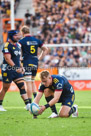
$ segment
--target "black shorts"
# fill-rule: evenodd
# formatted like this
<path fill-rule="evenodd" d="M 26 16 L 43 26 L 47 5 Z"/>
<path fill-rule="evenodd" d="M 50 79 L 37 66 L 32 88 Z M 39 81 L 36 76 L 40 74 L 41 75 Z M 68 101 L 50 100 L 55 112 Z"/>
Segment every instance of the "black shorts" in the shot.
<path fill-rule="evenodd" d="M 10 83 L 15 80 L 19 78 L 22 78 L 24 76 L 20 73 L 18 73 L 14 70 L 9 70 L 3 71 L 2 69 L 2 79 L 4 83 Z"/>
<path fill-rule="evenodd" d="M 64 97 L 65 96 L 61 96 L 58 102 L 58 103 L 62 103 L 62 107 L 63 105 L 67 106 L 72 107 L 73 104 L 75 99 L 75 94 L 73 93 L 69 95 L 68 95 Z"/>
<path fill-rule="evenodd" d="M 23 61 L 23 66 L 25 70 L 24 76 L 30 76 L 28 75 L 35 76 L 36 76 L 38 67 L 38 61 L 35 60 L 37 59 L 29 59 L 31 60 L 27 59 Z"/>

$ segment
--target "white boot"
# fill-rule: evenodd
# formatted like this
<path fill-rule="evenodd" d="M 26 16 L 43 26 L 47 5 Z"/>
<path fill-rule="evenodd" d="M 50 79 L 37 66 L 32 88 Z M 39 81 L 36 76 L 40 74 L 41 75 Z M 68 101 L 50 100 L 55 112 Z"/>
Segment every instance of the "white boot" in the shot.
<path fill-rule="evenodd" d="M 30 103 L 29 102 L 26 106 L 26 110 L 29 111 L 30 107 Z"/>
<path fill-rule="evenodd" d="M 72 117 L 78 117 L 78 105 L 74 105 L 72 106 L 76 108 L 76 110 L 72 115 Z"/>
<path fill-rule="evenodd" d="M 2 105 L 0 105 L 0 111 L 8 111 L 4 109 Z"/>
<path fill-rule="evenodd" d="M 55 118 L 59 116 L 54 112 L 47 118 Z"/>

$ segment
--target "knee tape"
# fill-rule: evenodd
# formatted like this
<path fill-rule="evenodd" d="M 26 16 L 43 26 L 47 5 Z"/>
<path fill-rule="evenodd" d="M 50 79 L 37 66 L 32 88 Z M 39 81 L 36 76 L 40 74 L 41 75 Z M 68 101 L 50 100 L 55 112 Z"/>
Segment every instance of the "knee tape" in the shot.
<path fill-rule="evenodd" d="M 31 76 L 25 76 L 24 79 L 26 82 L 31 81 Z"/>
<path fill-rule="evenodd" d="M 21 83 L 17 83 L 18 89 L 19 87 L 20 93 L 21 95 L 26 94 L 25 88 L 23 89 L 21 88 L 25 85 L 24 84 L 22 81 Z"/>

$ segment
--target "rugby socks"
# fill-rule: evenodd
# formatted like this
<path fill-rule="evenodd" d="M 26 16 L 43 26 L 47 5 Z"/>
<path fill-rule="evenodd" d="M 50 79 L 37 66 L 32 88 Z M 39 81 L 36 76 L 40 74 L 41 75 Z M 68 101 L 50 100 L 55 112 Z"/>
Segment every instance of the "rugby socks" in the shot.
<path fill-rule="evenodd" d="M 69 112 L 69 116 L 75 112 L 76 110 L 77 109 L 73 106 L 72 108 L 71 106 L 71 110 Z"/>
<path fill-rule="evenodd" d="M 32 98 L 28 98 L 30 104 L 31 102 L 32 104 Z"/>
<path fill-rule="evenodd" d="M 54 105 L 50 107 L 52 112 L 55 112 L 57 114 L 56 106 Z M 45 100 L 46 98 L 47 103 L 53 99 L 53 96 L 52 95 L 48 97 L 45 97 Z"/>
<path fill-rule="evenodd" d="M 29 99 L 28 99 L 26 99 L 24 100 L 25 104 L 26 105 L 31 102 L 29 102 Z"/>
<path fill-rule="evenodd" d="M 33 94 L 34 98 L 36 97 L 37 93 L 38 92 L 34 92 Z"/>
<path fill-rule="evenodd" d="M 2 105 L 3 101 L 4 100 L 0 100 L 0 105 Z"/>

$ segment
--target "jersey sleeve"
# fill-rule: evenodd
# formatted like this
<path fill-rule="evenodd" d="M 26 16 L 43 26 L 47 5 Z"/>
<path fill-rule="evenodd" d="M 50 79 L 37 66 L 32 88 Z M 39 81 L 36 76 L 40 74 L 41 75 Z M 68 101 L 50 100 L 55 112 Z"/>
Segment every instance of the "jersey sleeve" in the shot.
<path fill-rule="evenodd" d="M 22 40 L 19 40 L 18 42 L 22 47 Z"/>
<path fill-rule="evenodd" d="M 45 86 L 40 83 L 38 90 L 40 92 L 44 92 L 45 87 L 43 87 Z"/>
<path fill-rule="evenodd" d="M 5 54 L 12 54 L 10 52 L 9 43 L 7 42 L 4 46 L 2 52 Z"/>
<path fill-rule="evenodd" d="M 43 46 L 43 42 L 40 40 L 38 40 L 38 44 L 40 48 Z"/>
<path fill-rule="evenodd" d="M 58 82 L 56 85 L 55 91 L 63 91 L 63 82 L 61 81 L 62 82 Z"/>

